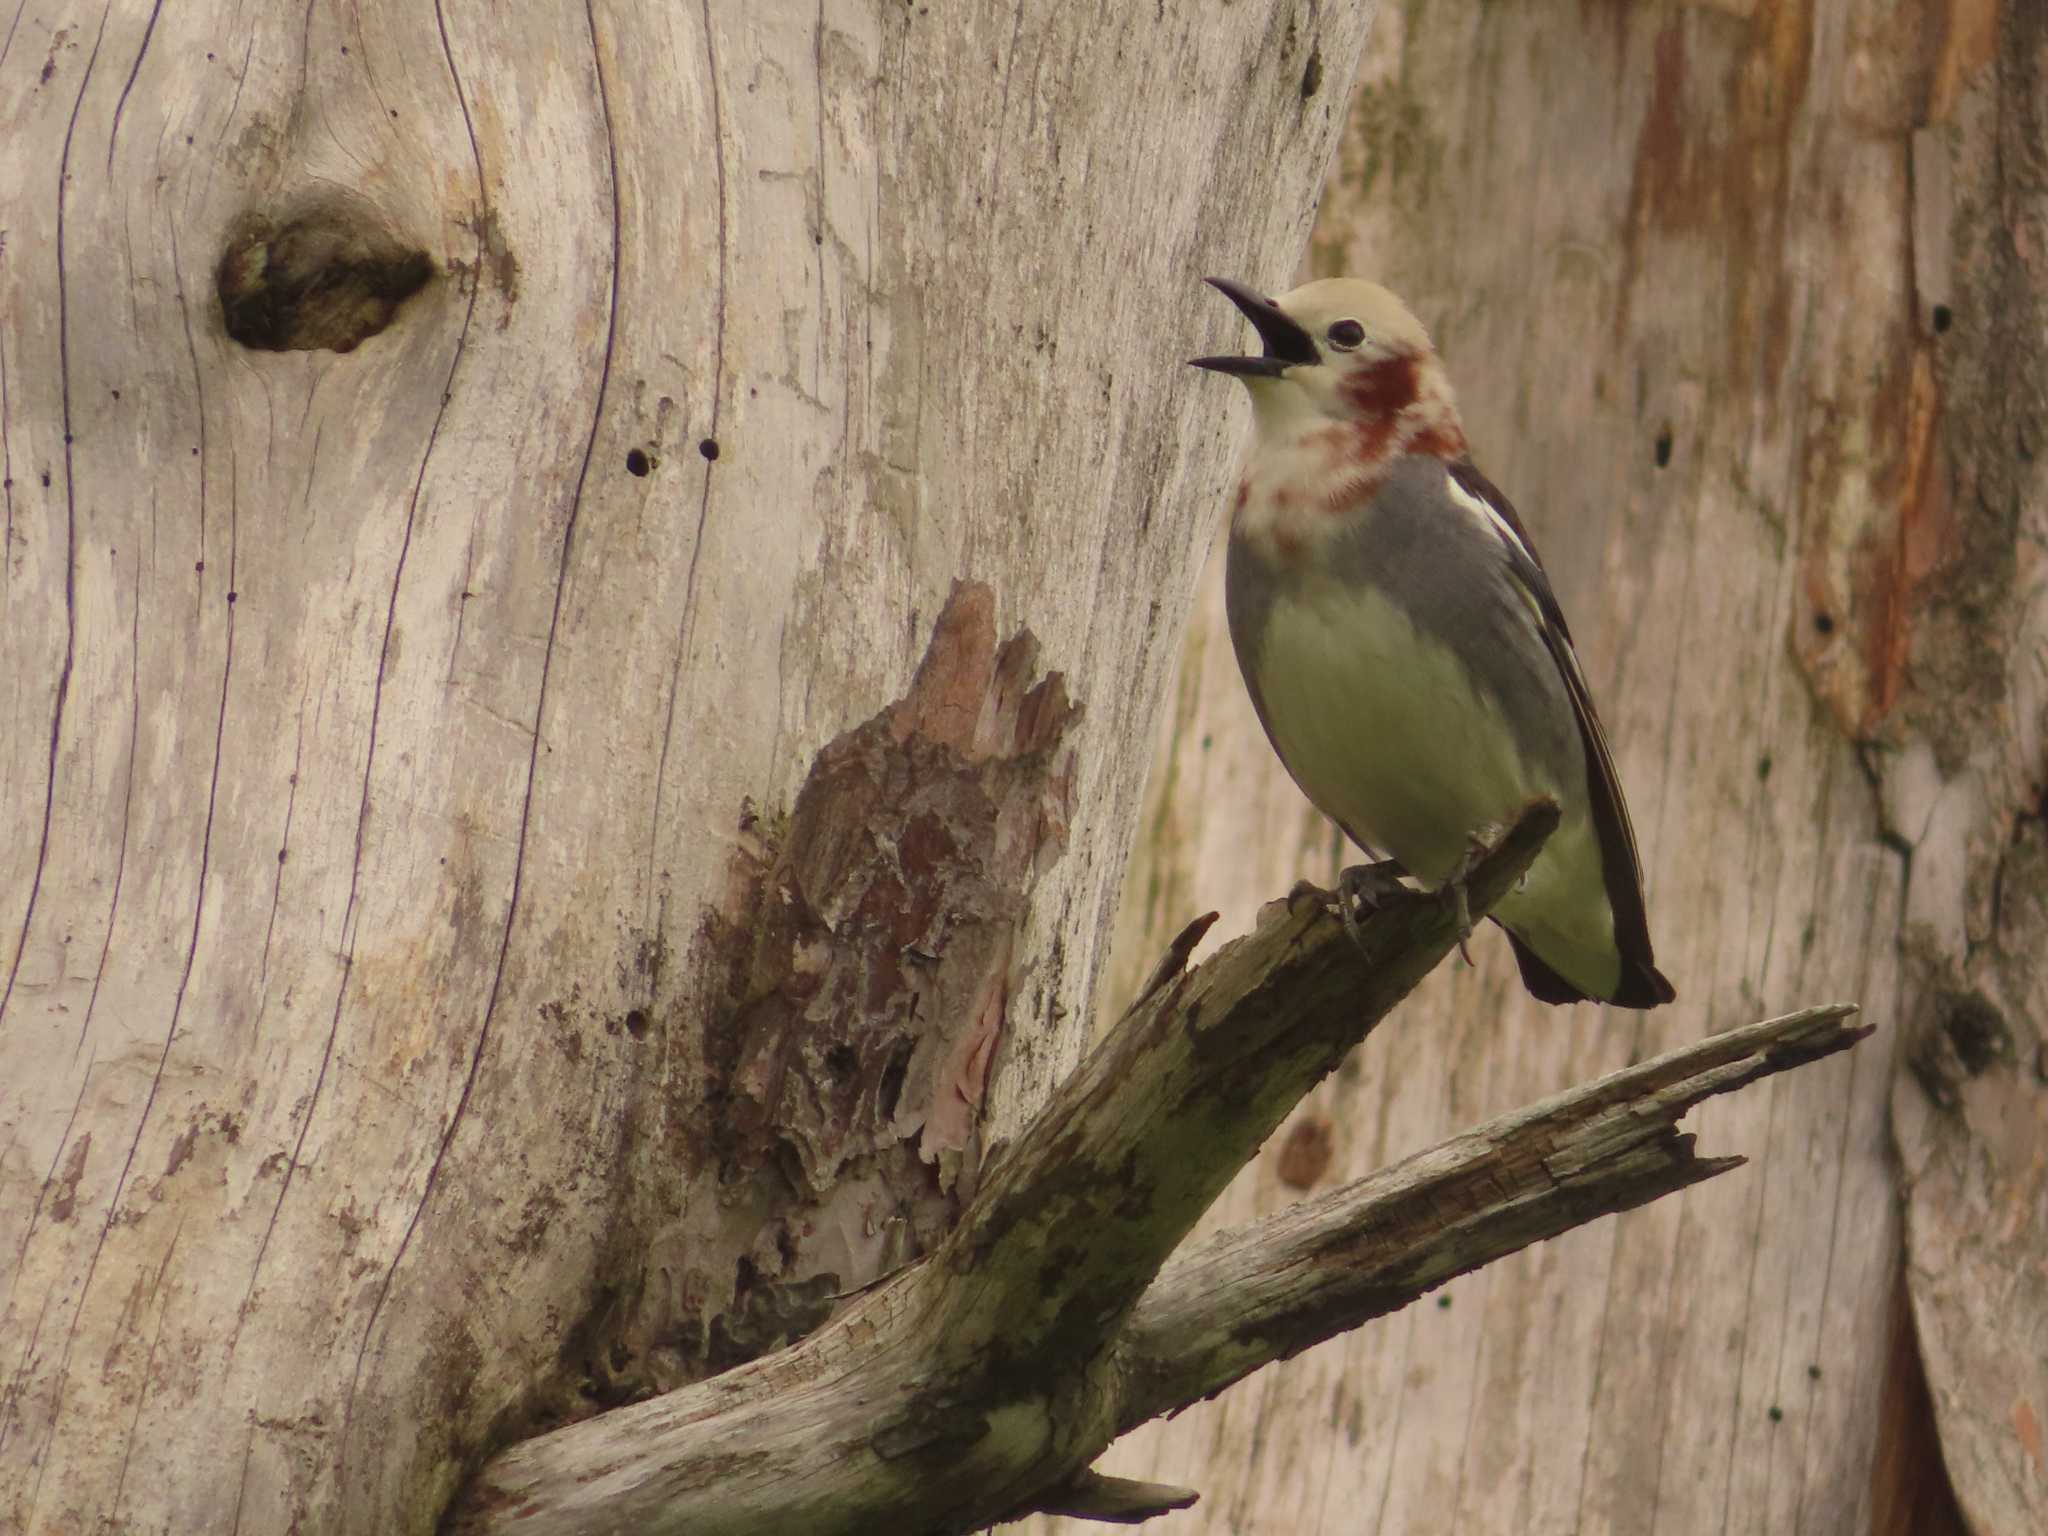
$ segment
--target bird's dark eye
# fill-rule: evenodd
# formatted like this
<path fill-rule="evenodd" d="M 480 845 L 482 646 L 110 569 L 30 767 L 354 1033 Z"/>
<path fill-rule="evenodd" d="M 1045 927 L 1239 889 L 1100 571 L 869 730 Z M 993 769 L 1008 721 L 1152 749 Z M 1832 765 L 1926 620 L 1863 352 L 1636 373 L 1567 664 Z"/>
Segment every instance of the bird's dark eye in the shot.
<path fill-rule="evenodd" d="M 1364 342 L 1365 334 L 1363 326 L 1355 319 L 1341 319 L 1331 325 L 1326 333 L 1328 341 L 1336 348 L 1347 351 L 1355 349 Z"/>

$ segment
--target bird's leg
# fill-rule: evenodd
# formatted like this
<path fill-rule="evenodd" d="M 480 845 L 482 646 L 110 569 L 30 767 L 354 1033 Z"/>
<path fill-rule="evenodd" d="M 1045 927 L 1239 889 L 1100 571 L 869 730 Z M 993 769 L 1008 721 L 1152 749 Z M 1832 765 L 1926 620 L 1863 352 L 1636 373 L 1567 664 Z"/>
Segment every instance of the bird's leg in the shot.
<path fill-rule="evenodd" d="M 1439 888 L 1439 895 L 1448 895 L 1452 904 L 1458 931 L 1457 949 L 1469 967 L 1474 963 L 1467 944 L 1473 932 L 1466 882 L 1470 874 L 1491 850 L 1491 846 L 1475 834 L 1468 839 L 1465 851 Z"/>
<path fill-rule="evenodd" d="M 1407 872 L 1398 860 L 1386 859 L 1371 863 L 1351 866 L 1341 871 L 1336 894 L 1337 907 L 1347 933 L 1361 950 L 1365 948 L 1358 917 L 1361 912 L 1379 909 L 1394 893 L 1406 890 L 1401 879 Z"/>

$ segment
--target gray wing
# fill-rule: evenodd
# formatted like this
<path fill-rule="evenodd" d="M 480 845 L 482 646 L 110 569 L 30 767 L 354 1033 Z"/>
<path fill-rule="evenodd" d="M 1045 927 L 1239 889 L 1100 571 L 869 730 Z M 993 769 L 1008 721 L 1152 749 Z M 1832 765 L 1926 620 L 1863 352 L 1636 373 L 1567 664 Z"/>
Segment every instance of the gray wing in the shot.
<path fill-rule="evenodd" d="M 1616 943 L 1622 960 L 1620 988 L 1612 1001 L 1630 1007 L 1648 1007 L 1675 999 L 1675 987 L 1656 969 L 1648 928 L 1638 848 L 1610 749 L 1573 647 L 1568 627 L 1527 533 L 1506 497 L 1467 459 L 1448 466 L 1448 473 L 1467 494 L 1484 503 L 1503 525 L 1501 540 L 1516 580 L 1526 589 L 1540 614 L 1543 639 L 1566 688 L 1583 745 L 1591 813 L 1601 854 L 1603 879 L 1613 916 Z"/>

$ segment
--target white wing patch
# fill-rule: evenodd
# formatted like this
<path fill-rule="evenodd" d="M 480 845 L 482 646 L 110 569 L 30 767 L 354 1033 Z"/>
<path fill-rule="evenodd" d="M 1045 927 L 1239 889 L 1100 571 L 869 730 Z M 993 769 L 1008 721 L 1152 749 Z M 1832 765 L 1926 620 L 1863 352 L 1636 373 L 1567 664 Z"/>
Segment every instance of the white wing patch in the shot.
<path fill-rule="evenodd" d="M 1492 532 L 1515 553 L 1532 565 L 1537 564 L 1533 556 L 1513 527 L 1490 502 L 1467 491 L 1454 476 L 1446 475 L 1445 488 L 1454 502 Z"/>
<path fill-rule="evenodd" d="M 1540 566 L 1512 524 L 1486 499 L 1470 492 L 1452 475 L 1447 475 L 1444 482 L 1446 491 L 1457 506 L 1502 543 L 1508 551 L 1510 573 L 1514 578 L 1515 589 L 1527 608 L 1537 629 L 1555 653 L 1561 650 L 1570 660 L 1566 669 L 1573 693 L 1583 695 L 1585 691 L 1583 678 L 1576 678 L 1577 663 L 1566 637 L 1558 634 L 1552 644 L 1552 627 L 1538 594 L 1531 589 L 1521 570 L 1524 565 L 1530 570 L 1541 571 Z"/>

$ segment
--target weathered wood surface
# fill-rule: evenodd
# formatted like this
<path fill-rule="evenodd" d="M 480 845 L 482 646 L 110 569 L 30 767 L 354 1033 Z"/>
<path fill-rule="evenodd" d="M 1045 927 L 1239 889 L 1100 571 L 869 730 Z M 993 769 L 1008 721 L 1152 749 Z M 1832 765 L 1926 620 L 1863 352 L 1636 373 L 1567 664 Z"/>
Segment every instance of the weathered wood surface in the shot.
<path fill-rule="evenodd" d="M 849 1176 L 809 1206 L 765 1176 L 727 1186 L 706 1147 L 721 1070 L 705 1022 L 744 971 L 705 934 L 744 915 L 744 888 L 822 745 L 900 694 L 956 576 L 989 584 L 1000 636 L 1029 623 L 1076 703 L 1068 847 L 1017 913 L 980 1137 L 1007 1136 L 1077 1057 L 1165 674 L 1235 449 L 1233 426 L 1181 363 L 1211 331 L 1197 275 L 1291 265 L 1332 145 L 1368 9 L 1272 0 L 1229 7 L 906 6 L 890 1 L 256 8 L 119 0 L 21 9 L 0 36 L 0 1527 L 425 1532 L 464 1471 L 522 1428 L 692 1377 L 775 1338 L 819 1289 L 859 1283 L 901 1254 L 891 1188 Z M 901 1106 L 916 1139 L 934 1105 Z"/>
<path fill-rule="evenodd" d="M 1862 1532 L 1956 1529 L 1909 1352 L 1896 1347 L 1900 1287 L 1909 1287 L 1956 1499 L 1984 1536 L 2042 1529 L 2048 1384 L 2043 1047 L 2048 935 L 2042 832 L 2044 474 L 2048 8 L 1981 0 L 1925 8 L 1856 0 L 1507 6 L 1445 0 L 1379 17 L 1309 265 L 1386 280 L 1430 323 L 1451 368 L 1481 464 L 1516 502 L 1550 566 L 1604 712 L 1644 847 L 1657 951 L 1681 1001 L 1649 1017 L 1546 1009 L 1520 996 L 1504 944 L 1481 944 L 1477 971 L 1438 976 L 1281 1135 L 1212 1216 L 1232 1226 L 1507 1106 L 1754 1012 L 1815 995 L 1856 995 L 1883 1032 L 1861 1052 L 1703 1112 L 1701 1135 L 1756 1167 L 1497 1265 L 1415 1310 L 1290 1363 L 1111 1452 L 1104 1470 L 1208 1489 L 1176 1532 Z M 1338 846 L 1273 763 L 1234 674 L 1213 573 L 1182 654 L 1120 930 L 1113 1005 L 1185 912 L 1218 906 L 1228 925 L 1270 888 L 1333 870 Z M 1231 274 L 1279 288 L 1283 268 Z"/>

